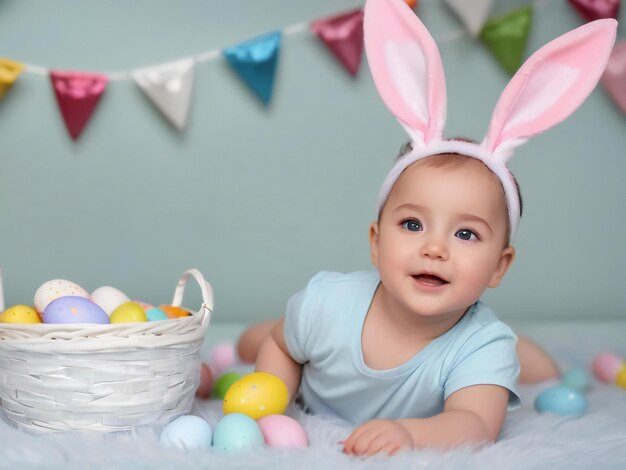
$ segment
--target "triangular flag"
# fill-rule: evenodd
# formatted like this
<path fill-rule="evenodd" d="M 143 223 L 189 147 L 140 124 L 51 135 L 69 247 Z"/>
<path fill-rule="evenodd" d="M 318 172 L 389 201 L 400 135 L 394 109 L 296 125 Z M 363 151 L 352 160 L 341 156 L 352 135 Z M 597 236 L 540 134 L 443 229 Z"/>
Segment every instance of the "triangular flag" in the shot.
<path fill-rule="evenodd" d="M 620 0 L 568 0 L 569 2 L 586 21 L 592 21 L 604 18 L 613 18 L 618 19 L 620 4 Z"/>
<path fill-rule="evenodd" d="M 268 34 L 229 48 L 223 51 L 224 56 L 239 76 L 262 101 L 267 105 L 271 99 L 278 55 L 282 36 L 281 32 L 273 32 Z"/>
<path fill-rule="evenodd" d="M 470 1 L 466 0 L 444 0 L 450 9 L 454 12 L 464 25 L 467 30 L 472 36 L 477 37 L 485 24 L 490 15 L 494 0 L 474 0 Z"/>
<path fill-rule="evenodd" d="M 0 58 L 0 100 L 17 79 L 23 69 L 23 65 L 10 59 Z"/>
<path fill-rule="evenodd" d="M 73 140 L 77 140 L 92 114 L 102 94 L 105 90 L 107 85 L 107 78 L 105 75 L 82 72 L 51 71 L 50 76 L 54 92 L 68 131 Z"/>
<path fill-rule="evenodd" d="M 193 87 L 194 60 L 189 58 L 174 62 L 134 71 L 132 75 L 135 81 L 146 95 L 178 130 L 183 130 L 186 125 Z"/>
<path fill-rule="evenodd" d="M 480 33 L 480 37 L 503 67 L 512 75 L 519 69 L 524 57 L 524 53 L 532 20 L 533 11 L 531 5 L 508 13 L 503 16 L 489 20 Z"/>
<path fill-rule="evenodd" d="M 328 48 L 344 66 L 352 76 L 356 76 L 361 60 L 364 41 L 363 40 L 363 9 L 359 9 L 338 15 L 317 20 L 310 25 L 311 30 L 325 43 Z"/>
<path fill-rule="evenodd" d="M 626 114 L 626 40 L 615 44 L 607 66 L 601 80 L 602 85 L 622 111 Z"/>

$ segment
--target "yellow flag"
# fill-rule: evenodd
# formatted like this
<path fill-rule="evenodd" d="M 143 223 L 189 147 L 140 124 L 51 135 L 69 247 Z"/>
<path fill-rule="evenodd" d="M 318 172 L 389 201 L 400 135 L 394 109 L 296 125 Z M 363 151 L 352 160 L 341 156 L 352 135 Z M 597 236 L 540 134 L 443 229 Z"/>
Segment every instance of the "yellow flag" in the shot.
<path fill-rule="evenodd" d="M 10 59 L 0 58 L 0 100 L 8 90 L 17 79 L 23 69 L 23 65 Z"/>

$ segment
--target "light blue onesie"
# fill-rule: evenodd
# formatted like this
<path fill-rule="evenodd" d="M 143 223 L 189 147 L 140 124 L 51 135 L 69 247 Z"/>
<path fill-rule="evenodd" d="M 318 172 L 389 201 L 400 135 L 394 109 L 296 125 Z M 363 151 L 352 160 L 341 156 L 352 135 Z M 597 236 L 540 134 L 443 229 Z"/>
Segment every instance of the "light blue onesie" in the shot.
<path fill-rule="evenodd" d="M 442 412 L 445 399 L 459 389 L 476 384 L 495 384 L 509 389 L 509 410 L 519 406 L 520 400 L 517 388 L 519 365 L 516 353 L 516 337 L 510 328 L 498 320 L 493 311 L 479 300 L 452 329 L 435 339 L 408 361 L 393 369 L 373 370 L 364 363 L 361 345 L 361 336 L 364 320 L 380 280 L 377 272 L 357 272 L 348 274 L 321 272 L 312 278 L 307 287 L 292 297 L 288 302 L 284 330 L 286 344 L 293 359 L 303 365 L 300 395 L 305 406 L 314 414 L 332 414 L 356 424 L 377 418 L 391 419 L 428 417 Z"/>

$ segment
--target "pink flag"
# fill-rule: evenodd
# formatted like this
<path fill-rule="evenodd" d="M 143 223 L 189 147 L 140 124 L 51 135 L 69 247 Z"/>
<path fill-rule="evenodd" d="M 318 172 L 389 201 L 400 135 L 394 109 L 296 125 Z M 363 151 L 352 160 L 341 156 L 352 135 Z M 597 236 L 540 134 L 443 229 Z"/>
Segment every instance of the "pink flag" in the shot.
<path fill-rule="evenodd" d="M 601 80 L 602 85 L 622 111 L 626 114 L 626 40 L 615 44 L 607 66 Z"/>
<path fill-rule="evenodd" d="M 351 75 L 356 76 L 361 61 L 363 46 L 363 13 L 362 9 L 352 11 L 331 17 L 318 19 L 310 25 L 311 30 L 323 41 L 330 50 L 344 66 L 348 70 Z"/>
<path fill-rule="evenodd" d="M 613 18 L 618 19 L 620 0 L 569 0 L 569 2 L 586 21 L 592 21 L 604 18 Z"/>
<path fill-rule="evenodd" d="M 81 72 L 50 71 L 50 77 L 60 110 L 62 114 L 69 133 L 73 140 L 77 140 L 92 114 L 102 94 L 105 90 L 107 85 L 107 78 L 105 75 Z"/>

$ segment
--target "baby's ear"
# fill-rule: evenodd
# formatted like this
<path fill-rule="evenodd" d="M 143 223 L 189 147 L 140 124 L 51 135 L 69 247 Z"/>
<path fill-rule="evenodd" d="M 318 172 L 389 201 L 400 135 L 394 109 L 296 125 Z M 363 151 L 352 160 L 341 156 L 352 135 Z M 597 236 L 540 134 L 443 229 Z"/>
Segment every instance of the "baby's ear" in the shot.
<path fill-rule="evenodd" d="M 371 261 L 376 268 L 378 264 L 378 251 L 379 235 L 379 231 L 378 222 L 372 222 L 369 229 L 369 237 L 371 253 Z"/>
<path fill-rule="evenodd" d="M 498 286 L 513 262 L 516 254 L 516 251 L 514 247 L 509 245 L 503 249 L 503 250 L 498 261 L 495 272 L 494 272 L 490 281 L 488 287 L 494 288 Z"/>

